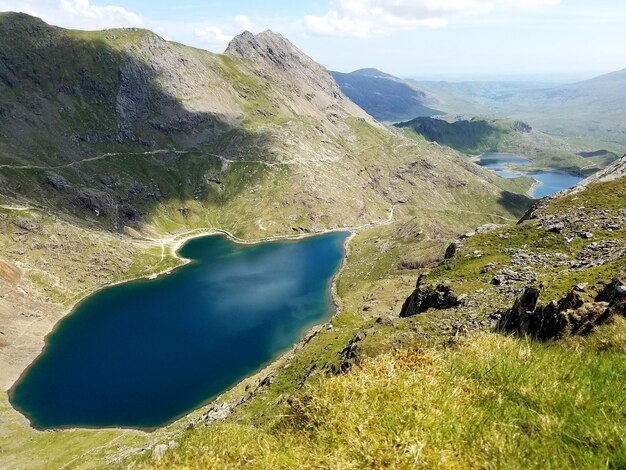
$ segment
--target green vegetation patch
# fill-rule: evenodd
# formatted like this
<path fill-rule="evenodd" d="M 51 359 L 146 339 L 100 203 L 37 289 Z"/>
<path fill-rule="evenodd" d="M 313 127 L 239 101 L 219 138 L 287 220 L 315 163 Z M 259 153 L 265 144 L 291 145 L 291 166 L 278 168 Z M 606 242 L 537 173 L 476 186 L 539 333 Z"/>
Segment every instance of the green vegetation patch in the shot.
<path fill-rule="evenodd" d="M 505 337 L 492 333 L 474 333 L 445 348 L 403 349 L 378 356 L 348 373 L 308 385 L 293 398 L 281 417 L 264 425 L 218 424 L 188 434 L 177 448 L 158 461 L 148 463 L 158 468 L 218 467 L 285 468 L 422 468 L 620 468 L 626 465 L 626 416 L 623 412 L 624 394 L 626 320 L 619 318 L 589 337 L 556 343 L 543 343 Z"/>

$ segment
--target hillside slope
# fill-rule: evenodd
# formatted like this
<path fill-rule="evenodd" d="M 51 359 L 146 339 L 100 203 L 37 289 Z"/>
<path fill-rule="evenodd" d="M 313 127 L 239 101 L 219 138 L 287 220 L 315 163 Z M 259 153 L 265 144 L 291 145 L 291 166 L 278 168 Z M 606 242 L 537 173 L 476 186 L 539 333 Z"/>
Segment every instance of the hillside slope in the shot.
<path fill-rule="evenodd" d="M 626 70 L 621 70 L 580 82 L 560 85 L 552 85 L 527 83 L 471 82 L 458 83 L 438 82 L 417 82 L 416 85 L 440 101 L 440 109 L 451 114 L 479 114 L 502 118 L 521 119 L 542 130 L 549 133 L 572 138 L 593 139 L 622 146 L 626 144 L 626 119 L 622 111 L 626 105 Z"/>
<path fill-rule="evenodd" d="M 538 131 L 525 122 L 506 119 L 491 119 L 476 117 L 452 121 L 427 117 L 420 117 L 409 121 L 395 124 L 398 128 L 409 129 L 429 140 L 451 147 L 469 155 L 478 155 L 491 152 L 517 154 L 528 159 L 533 163 L 526 170 L 534 170 L 546 168 L 571 172 L 575 174 L 590 174 L 618 158 L 617 154 L 607 151 L 583 152 L 574 144 L 564 139 Z"/>
<path fill-rule="evenodd" d="M 626 462 L 625 415 L 614 411 L 622 407 L 626 352 L 626 211 L 622 208 L 626 195 L 626 157 L 612 164 L 605 174 L 587 181 L 574 192 L 566 192 L 541 201 L 519 224 L 484 228 L 459 238 L 443 263 L 428 273 L 420 272 L 415 290 L 398 310 L 387 312 L 362 325 L 344 348 L 322 359 L 289 363 L 289 367 L 277 370 L 237 407 L 237 395 L 229 397 L 198 421 L 192 421 L 175 443 L 128 461 L 132 468 L 244 467 L 292 468 L 296 467 L 449 468 L 621 467 Z M 340 318 L 305 345 L 303 350 L 318 348 L 346 325 Z M 363 316 L 379 294 L 361 299 Z"/>
<path fill-rule="evenodd" d="M 420 116 L 432 116 L 442 113 L 432 108 L 437 105 L 434 99 L 408 82 L 375 69 L 361 69 L 349 73 L 331 72 L 344 94 L 377 120 L 385 122 L 395 122 L 414 118 Z"/>

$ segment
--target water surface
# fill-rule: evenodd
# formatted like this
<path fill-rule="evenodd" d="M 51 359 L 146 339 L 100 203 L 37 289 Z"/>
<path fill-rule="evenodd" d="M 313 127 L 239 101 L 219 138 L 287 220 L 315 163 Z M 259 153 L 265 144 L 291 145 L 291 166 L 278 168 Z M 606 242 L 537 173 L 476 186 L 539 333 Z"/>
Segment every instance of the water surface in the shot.
<path fill-rule="evenodd" d="M 332 309 L 329 284 L 343 257 L 346 233 L 336 233 L 294 241 L 265 243 L 256 245 L 237 245 L 220 236 L 198 238 L 186 243 L 180 254 L 195 261 L 169 275 L 155 280 L 140 280 L 104 289 L 83 301 L 72 314 L 63 319 L 49 336 L 44 351 L 19 380 L 11 394 L 12 403 L 39 428 L 71 426 L 96 427 L 116 426 L 150 428 L 170 422 L 222 392 L 259 368 L 296 342 L 307 328 L 328 318 Z"/>
<path fill-rule="evenodd" d="M 528 176 L 534 178 L 538 183 L 530 192 L 531 197 L 541 198 L 572 187 L 585 178 L 556 170 L 551 170 L 528 173 L 517 173 L 506 169 L 511 165 L 526 165 L 530 164 L 530 160 L 514 154 L 494 153 L 487 153 L 480 156 L 479 165 L 493 170 L 500 176 L 506 178 L 514 178 L 522 176 Z"/>

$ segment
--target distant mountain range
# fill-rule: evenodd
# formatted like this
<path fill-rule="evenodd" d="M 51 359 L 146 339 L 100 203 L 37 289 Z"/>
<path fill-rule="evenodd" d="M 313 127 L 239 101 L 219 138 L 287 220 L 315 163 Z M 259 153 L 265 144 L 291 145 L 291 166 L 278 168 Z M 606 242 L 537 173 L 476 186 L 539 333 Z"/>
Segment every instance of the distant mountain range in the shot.
<path fill-rule="evenodd" d="M 408 81 L 380 71 L 374 68 L 366 68 L 349 73 L 331 72 L 343 93 L 377 120 L 384 122 L 394 122 L 411 119 L 420 116 L 431 116 L 443 114 L 430 106 L 436 104 L 436 100 L 423 91 L 413 85 Z"/>
<path fill-rule="evenodd" d="M 347 73 L 331 72 L 344 93 L 377 120 L 385 122 L 407 121 L 418 117 L 440 115 L 482 115 L 497 118 L 520 119 L 543 131 L 562 136 L 599 140 L 619 144 L 626 144 L 626 69 L 576 83 L 557 85 L 528 82 L 476 81 L 457 82 L 435 81 L 419 81 L 399 78 L 376 69 L 369 68 Z"/>
<path fill-rule="evenodd" d="M 438 101 L 439 108 L 451 114 L 479 114 L 525 120 L 544 131 L 563 136 L 582 138 L 591 138 L 626 145 L 626 69 L 579 82 L 555 86 L 527 83 L 485 82 L 463 82 L 459 83 L 439 82 L 414 82 L 414 85 Z"/>

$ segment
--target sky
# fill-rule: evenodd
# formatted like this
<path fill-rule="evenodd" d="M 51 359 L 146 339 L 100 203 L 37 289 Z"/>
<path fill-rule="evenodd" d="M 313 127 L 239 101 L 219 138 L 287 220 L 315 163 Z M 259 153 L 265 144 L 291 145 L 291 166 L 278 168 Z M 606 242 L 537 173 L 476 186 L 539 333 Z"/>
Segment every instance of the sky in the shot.
<path fill-rule="evenodd" d="M 459 79 L 515 79 L 532 78 L 559 81 L 581 79 L 602 73 L 626 68 L 626 0 L 266 0 L 0 0 L 0 11 L 20 11 L 37 16 L 52 24 L 73 29 L 101 29 L 115 27 L 140 27 L 150 29 L 166 39 L 222 53 L 231 37 L 245 30 L 255 33 L 270 29 L 285 36 L 306 53 L 329 69 L 345 72 L 367 67 L 373 67 L 404 78 Z"/>

